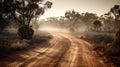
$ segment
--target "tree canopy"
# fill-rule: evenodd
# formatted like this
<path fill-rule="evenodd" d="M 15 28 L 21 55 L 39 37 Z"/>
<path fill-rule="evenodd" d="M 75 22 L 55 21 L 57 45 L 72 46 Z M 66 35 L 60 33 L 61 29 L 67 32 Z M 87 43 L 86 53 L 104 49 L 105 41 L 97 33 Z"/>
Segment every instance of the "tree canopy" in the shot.
<path fill-rule="evenodd" d="M 79 12 L 77 12 L 73 10 L 71 12 L 70 10 L 65 12 L 65 17 L 70 20 L 75 20 L 79 18 L 80 16 Z"/>
<path fill-rule="evenodd" d="M 120 5 L 114 5 L 110 10 L 110 11 L 115 17 L 115 22 L 114 26 L 116 29 L 117 31 L 120 25 Z"/>
<path fill-rule="evenodd" d="M 93 23 L 93 24 L 96 29 L 97 32 L 102 25 L 101 21 L 97 20 L 96 19 Z"/>
<path fill-rule="evenodd" d="M 6 24 L 7 25 L 10 21 L 11 20 L 15 20 L 13 21 L 17 22 L 22 25 L 29 25 L 31 20 L 34 18 L 36 18 L 44 14 L 45 10 L 49 8 L 51 8 L 52 4 L 52 2 L 44 0 L 1 0 L 0 3 L 0 22 L 2 22 L 0 26 L 1 29 L 3 24 L 4 26 Z"/>
<path fill-rule="evenodd" d="M 117 20 L 120 16 L 120 5 L 113 5 L 115 6 L 111 8 L 110 12 L 112 12 Z"/>

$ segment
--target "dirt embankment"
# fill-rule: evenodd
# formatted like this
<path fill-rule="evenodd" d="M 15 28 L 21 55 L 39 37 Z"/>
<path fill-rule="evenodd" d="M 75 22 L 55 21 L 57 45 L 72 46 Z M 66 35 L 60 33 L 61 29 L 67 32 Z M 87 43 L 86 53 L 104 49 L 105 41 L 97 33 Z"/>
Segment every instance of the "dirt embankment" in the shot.
<path fill-rule="evenodd" d="M 88 33 L 84 35 L 85 36 L 78 37 L 89 42 L 93 44 L 94 48 L 92 49 L 94 50 L 101 56 L 106 63 L 113 64 L 117 67 L 119 67 L 120 65 L 120 56 L 117 49 L 111 47 L 112 45 L 113 39 L 114 41 L 114 35 L 116 34 L 112 33 Z"/>

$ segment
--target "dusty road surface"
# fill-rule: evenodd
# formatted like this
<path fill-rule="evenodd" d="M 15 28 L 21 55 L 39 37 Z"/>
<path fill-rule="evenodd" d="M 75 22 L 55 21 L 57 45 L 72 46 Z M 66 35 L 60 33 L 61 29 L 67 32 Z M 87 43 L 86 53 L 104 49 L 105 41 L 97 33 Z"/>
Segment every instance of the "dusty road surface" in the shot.
<path fill-rule="evenodd" d="M 54 32 L 50 33 L 50 36 L 52 36 L 52 38 L 48 40 L 42 42 L 32 43 L 37 45 L 31 45 L 35 47 L 33 48 L 31 48 L 26 50 L 14 52 L 11 54 L 6 55 L 3 57 L 1 57 L 0 62 L 0 67 L 114 67 L 110 65 L 104 63 L 100 57 L 99 59 L 99 57 L 92 49 L 92 45 L 89 43 L 72 35 L 68 33 L 61 33 L 57 32 Z"/>

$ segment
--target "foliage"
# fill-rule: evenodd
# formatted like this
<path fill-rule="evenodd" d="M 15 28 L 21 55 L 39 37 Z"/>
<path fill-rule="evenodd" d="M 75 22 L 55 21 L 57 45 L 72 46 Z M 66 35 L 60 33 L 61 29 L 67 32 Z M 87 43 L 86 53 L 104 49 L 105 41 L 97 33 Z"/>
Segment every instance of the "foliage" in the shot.
<path fill-rule="evenodd" d="M 32 38 L 33 32 L 33 30 L 29 27 L 30 23 L 33 18 L 36 18 L 44 14 L 45 10 L 49 8 L 51 8 L 52 4 L 52 2 L 43 0 L 3 0 L 1 1 L 0 2 L 0 20 L 1 22 L 0 29 L 2 29 L 6 26 L 9 25 L 5 23 L 8 22 L 6 23 L 15 22 L 13 23 L 18 22 L 16 23 L 20 25 L 20 27 L 18 31 L 18 36 L 19 34 L 20 38 L 25 39 L 23 38 L 28 39 Z"/>
<path fill-rule="evenodd" d="M 111 8 L 110 12 L 112 12 L 117 20 L 120 16 L 120 5 L 113 5 L 115 6 Z"/>
<path fill-rule="evenodd" d="M 81 17 L 83 21 L 87 24 L 91 24 L 89 23 L 92 22 L 98 19 L 98 16 L 96 14 L 92 13 L 88 13 L 88 12 L 80 14 L 83 16 Z"/>
<path fill-rule="evenodd" d="M 98 18 L 97 14 L 91 13 L 85 12 L 87 13 L 82 13 L 81 15 L 81 19 L 84 23 L 86 26 L 88 31 L 92 31 L 90 30 L 93 28 L 92 24 L 95 20 L 99 19 Z"/>
<path fill-rule="evenodd" d="M 116 21 L 114 22 L 119 22 L 119 24 L 118 25 L 120 24 L 120 18 L 119 20 L 120 16 L 120 5 L 114 5 L 114 7 L 112 7 L 110 11 L 114 14 L 115 18 Z M 119 30 L 116 32 L 115 38 L 113 44 L 114 45 L 117 47 L 119 47 L 120 50 L 120 27 L 118 26 Z M 119 21 L 117 21 L 118 19 Z"/>
<path fill-rule="evenodd" d="M 74 10 L 70 10 L 65 12 L 65 16 L 55 17 L 51 17 L 47 18 L 46 22 L 45 20 L 41 21 L 40 20 L 41 24 L 40 22 L 41 27 L 43 24 L 43 26 L 46 25 L 57 27 L 64 28 L 68 29 L 73 32 L 77 32 L 82 30 L 83 31 L 87 30 L 91 28 L 93 28 L 93 23 L 98 17 L 96 14 L 92 13 L 87 13 L 89 12 L 85 13 L 81 13 L 81 14 L 78 12 Z"/>
<path fill-rule="evenodd" d="M 109 12 L 107 13 L 106 13 L 100 16 L 99 19 L 102 23 L 103 21 L 103 27 L 102 25 L 103 30 L 101 31 L 108 32 L 114 32 L 115 28 L 114 27 L 114 22 L 115 24 L 114 19 L 110 12 Z"/>
<path fill-rule="evenodd" d="M 71 11 L 66 11 L 65 16 L 67 19 L 72 20 L 77 20 L 80 16 L 81 15 L 77 12 L 73 10 Z"/>
<path fill-rule="evenodd" d="M 110 11 L 115 17 L 115 24 L 114 24 L 116 29 L 118 30 L 120 25 L 120 5 L 114 5 L 114 7 L 112 7 Z"/>
<path fill-rule="evenodd" d="M 99 31 L 99 29 L 102 25 L 101 21 L 97 20 L 96 19 L 93 23 L 94 26 L 97 32 Z"/>
<path fill-rule="evenodd" d="M 50 8 L 51 8 L 52 3 L 48 1 L 43 2 L 45 1 L 43 0 L 1 0 L 0 3 L 0 21 L 3 21 L 5 22 L 2 22 L 3 24 L 6 23 L 5 21 L 8 20 L 10 21 L 8 22 L 9 24 L 11 19 L 12 20 L 19 23 L 16 24 L 25 25 L 29 25 L 31 20 L 34 18 L 38 18 L 37 17 L 44 14 L 45 10 L 45 9 Z M 2 28 L 1 25 L 0 27 Z M 41 5 L 43 6 L 40 6 Z"/>
<path fill-rule="evenodd" d="M 18 31 L 18 35 L 20 36 L 20 39 L 31 39 L 34 32 L 32 28 L 31 28 L 27 25 L 23 25 L 25 26 L 20 27 Z"/>
<path fill-rule="evenodd" d="M 72 11 L 68 10 L 70 11 L 66 11 L 65 14 L 65 18 L 67 18 L 70 22 L 71 23 L 70 26 L 69 26 L 71 31 L 76 31 L 74 30 L 78 27 L 77 24 L 79 21 L 78 21 L 80 17 L 80 16 L 79 12 L 77 12 L 73 10 Z"/>
<path fill-rule="evenodd" d="M 114 38 L 113 45 L 120 50 L 120 28 L 116 33 L 115 37 Z"/>
<path fill-rule="evenodd" d="M 70 11 L 66 11 L 65 16 L 70 22 L 71 20 L 71 24 L 70 24 L 72 29 L 74 30 L 75 29 L 79 28 L 80 25 L 85 25 L 86 27 L 86 28 L 90 29 L 92 25 L 92 22 L 96 20 L 98 17 L 96 14 L 92 13 L 87 13 L 89 12 L 83 13 L 79 14 L 81 13 L 74 11 L 76 10 L 70 10 L 72 11 L 68 10 Z"/>

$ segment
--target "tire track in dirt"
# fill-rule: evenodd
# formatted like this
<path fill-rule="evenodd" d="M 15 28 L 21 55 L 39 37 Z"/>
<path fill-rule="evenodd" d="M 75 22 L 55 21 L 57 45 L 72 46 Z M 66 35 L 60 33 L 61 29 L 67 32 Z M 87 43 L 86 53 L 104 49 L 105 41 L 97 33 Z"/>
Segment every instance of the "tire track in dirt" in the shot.
<path fill-rule="evenodd" d="M 98 56 L 97 58 L 97 54 L 93 51 L 92 50 L 92 44 L 89 43 L 83 40 L 77 38 L 73 35 L 72 35 L 69 33 L 63 33 L 53 32 L 49 32 L 53 37 L 53 39 L 49 41 L 50 45 L 51 46 L 45 47 L 40 47 L 38 43 L 36 47 L 36 48 L 21 52 L 11 54 L 11 55 L 5 58 L 8 59 L 4 61 L 0 61 L 1 64 L 2 62 L 5 66 L 4 67 L 113 67 L 113 66 L 105 64 Z M 44 45 L 46 44 L 41 44 Z M 14 58 L 12 59 L 9 58 Z M 1 67 L 2 67 L 4 66 L 0 66 Z M 8 61 L 9 60 L 11 61 Z"/>
<path fill-rule="evenodd" d="M 43 59 L 45 61 L 45 59 L 48 59 L 46 58 L 47 54 L 49 55 L 52 52 L 52 53 L 56 51 L 52 49 L 57 46 L 56 44 L 58 43 L 57 39 L 55 38 L 52 41 L 52 44 L 50 44 L 52 47 L 48 47 L 47 51 L 45 51 L 45 54 L 41 56 L 41 55 L 38 55 L 35 57 L 36 59 L 33 58 L 34 60 L 31 61 L 31 60 L 29 60 L 20 65 L 20 67 L 28 67 L 28 66 L 30 67 L 30 66 L 37 66 L 38 63 L 41 61 L 41 62 L 43 62 Z M 53 44 L 53 42 L 55 43 Z M 58 38 L 59 39 L 59 38 Z M 40 51 L 40 50 L 39 51 Z M 36 57 L 37 57 L 37 58 Z M 44 58 L 45 58 L 45 59 Z"/>
<path fill-rule="evenodd" d="M 60 36 L 60 35 L 55 34 L 52 36 L 57 37 L 57 39 L 58 43 L 56 44 L 57 46 L 53 48 L 54 51 L 51 51 L 48 55 L 47 53 L 45 58 L 42 59 L 45 59 L 44 62 L 39 61 L 37 64 L 36 64 L 32 66 L 36 66 L 40 65 L 42 67 L 47 67 L 45 66 L 52 67 L 56 67 L 57 64 L 62 57 L 67 51 L 69 49 L 70 43 L 69 45 L 70 41 L 65 38 Z M 58 38 L 59 37 L 61 38 Z M 55 51 L 55 50 L 56 50 L 57 51 Z"/>

